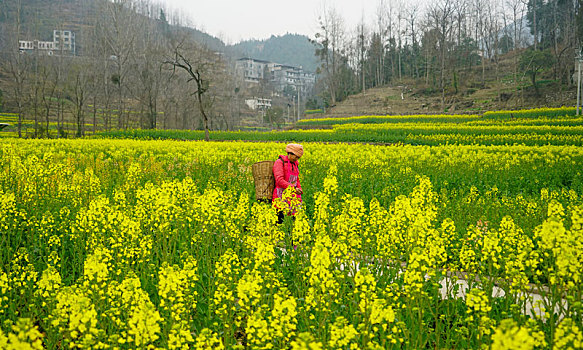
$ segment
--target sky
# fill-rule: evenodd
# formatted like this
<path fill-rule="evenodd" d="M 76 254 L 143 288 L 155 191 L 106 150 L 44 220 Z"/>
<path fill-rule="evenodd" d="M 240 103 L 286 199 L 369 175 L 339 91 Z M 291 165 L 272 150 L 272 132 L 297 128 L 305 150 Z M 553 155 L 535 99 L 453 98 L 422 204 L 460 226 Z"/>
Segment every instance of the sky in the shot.
<path fill-rule="evenodd" d="M 268 38 L 272 35 L 282 35 L 288 33 L 303 34 L 313 38 L 317 30 L 317 24 L 318 14 L 322 12 L 326 0 L 179 0 L 159 0 L 171 9 L 180 10 L 186 18 L 188 18 L 195 27 L 221 39 L 230 44 L 249 39 L 263 39 Z M 327 0 L 327 5 L 332 5 L 341 15 L 349 28 L 355 27 L 363 18 L 371 20 L 374 16 L 380 0 Z M 391 1 L 396 4 L 397 0 L 385 0 L 385 2 Z"/>

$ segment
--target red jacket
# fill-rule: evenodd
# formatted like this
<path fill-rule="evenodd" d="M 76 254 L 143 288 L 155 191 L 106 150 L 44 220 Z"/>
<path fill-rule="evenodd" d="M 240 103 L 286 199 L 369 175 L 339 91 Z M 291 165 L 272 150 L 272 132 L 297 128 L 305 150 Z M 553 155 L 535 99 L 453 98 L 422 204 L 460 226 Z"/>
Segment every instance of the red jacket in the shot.
<path fill-rule="evenodd" d="M 287 156 L 280 156 L 275 162 L 273 168 L 273 172 L 275 179 L 275 186 L 273 194 L 273 199 L 281 198 L 283 192 L 287 187 L 295 185 L 297 188 L 301 189 L 299 178 L 299 173 L 298 162 L 291 162 Z M 296 193 L 296 197 L 301 199 L 301 195 L 297 194 Z"/>

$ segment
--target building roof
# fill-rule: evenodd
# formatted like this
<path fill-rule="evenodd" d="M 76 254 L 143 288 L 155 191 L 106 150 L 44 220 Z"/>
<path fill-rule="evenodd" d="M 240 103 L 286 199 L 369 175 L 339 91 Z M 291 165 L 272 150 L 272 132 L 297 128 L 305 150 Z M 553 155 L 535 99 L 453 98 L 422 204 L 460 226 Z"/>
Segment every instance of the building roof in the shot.
<path fill-rule="evenodd" d="M 273 62 L 261 60 L 247 57 L 244 57 L 237 60 L 238 61 L 248 61 L 250 60 L 255 62 L 264 63 L 271 63 Z"/>

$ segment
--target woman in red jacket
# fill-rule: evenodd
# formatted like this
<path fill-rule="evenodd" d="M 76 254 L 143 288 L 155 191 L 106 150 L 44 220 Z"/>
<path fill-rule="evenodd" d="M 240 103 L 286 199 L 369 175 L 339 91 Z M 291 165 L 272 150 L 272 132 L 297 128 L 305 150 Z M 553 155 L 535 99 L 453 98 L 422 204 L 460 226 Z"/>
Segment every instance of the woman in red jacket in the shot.
<path fill-rule="evenodd" d="M 299 174 L 298 161 L 304 153 L 303 146 L 299 144 L 288 144 L 286 147 L 287 156 L 281 155 L 279 157 L 275 162 L 273 168 L 273 172 L 275 179 L 275 187 L 273 193 L 273 199 L 274 205 L 277 209 L 277 199 L 281 200 L 284 190 L 291 186 L 294 187 L 295 196 L 301 203 L 301 196 L 303 193 L 299 179 Z M 278 223 L 283 223 L 284 213 L 280 208 L 278 211 Z M 296 212 L 289 211 L 286 215 L 294 215 Z"/>

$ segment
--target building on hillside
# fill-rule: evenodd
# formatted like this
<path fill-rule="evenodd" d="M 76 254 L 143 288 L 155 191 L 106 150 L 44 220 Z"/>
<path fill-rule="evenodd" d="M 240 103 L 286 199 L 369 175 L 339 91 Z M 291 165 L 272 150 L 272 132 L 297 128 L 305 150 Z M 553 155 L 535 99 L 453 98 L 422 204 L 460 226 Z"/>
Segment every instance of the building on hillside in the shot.
<path fill-rule="evenodd" d="M 272 101 L 271 99 L 261 98 L 254 98 L 252 99 L 246 99 L 245 102 L 249 108 L 253 110 L 264 111 L 270 109 L 272 105 Z"/>
<path fill-rule="evenodd" d="M 302 74 L 302 69 L 297 67 L 279 64 L 274 64 L 270 70 L 270 79 L 274 86 L 277 91 L 283 91 L 287 85 L 294 86 L 294 87 L 302 84 L 301 78 Z"/>
<path fill-rule="evenodd" d="M 271 62 L 247 58 L 242 58 L 236 61 L 236 71 L 239 76 L 243 78 L 245 82 L 254 83 L 258 83 L 265 79 L 266 72 Z"/>
<path fill-rule="evenodd" d="M 76 53 L 75 33 L 67 30 L 53 30 L 53 41 L 47 41 L 33 40 L 29 41 L 25 40 L 19 40 L 19 50 L 24 53 L 35 52 L 51 56 L 54 55 L 61 55 L 65 54 L 70 55 L 75 55 Z"/>
<path fill-rule="evenodd" d="M 22 52 L 32 52 L 37 49 L 40 52 L 45 53 L 48 55 L 52 55 L 54 50 L 54 42 L 34 40 L 31 41 L 19 40 L 19 50 Z"/>
<path fill-rule="evenodd" d="M 53 36 L 56 50 L 61 50 L 70 52 L 74 55 L 76 53 L 75 40 L 75 33 L 71 31 L 63 30 L 65 31 L 57 30 L 53 30 Z"/>
<path fill-rule="evenodd" d="M 235 68 L 236 74 L 247 83 L 257 84 L 264 82 L 271 84 L 277 94 L 281 94 L 287 91 L 297 92 L 299 89 L 302 96 L 306 96 L 311 95 L 316 81 L 315 74 L 304 71 L 302 67 L 298 67 L 249 58 L 241 58 L 236 61 Z"/>

